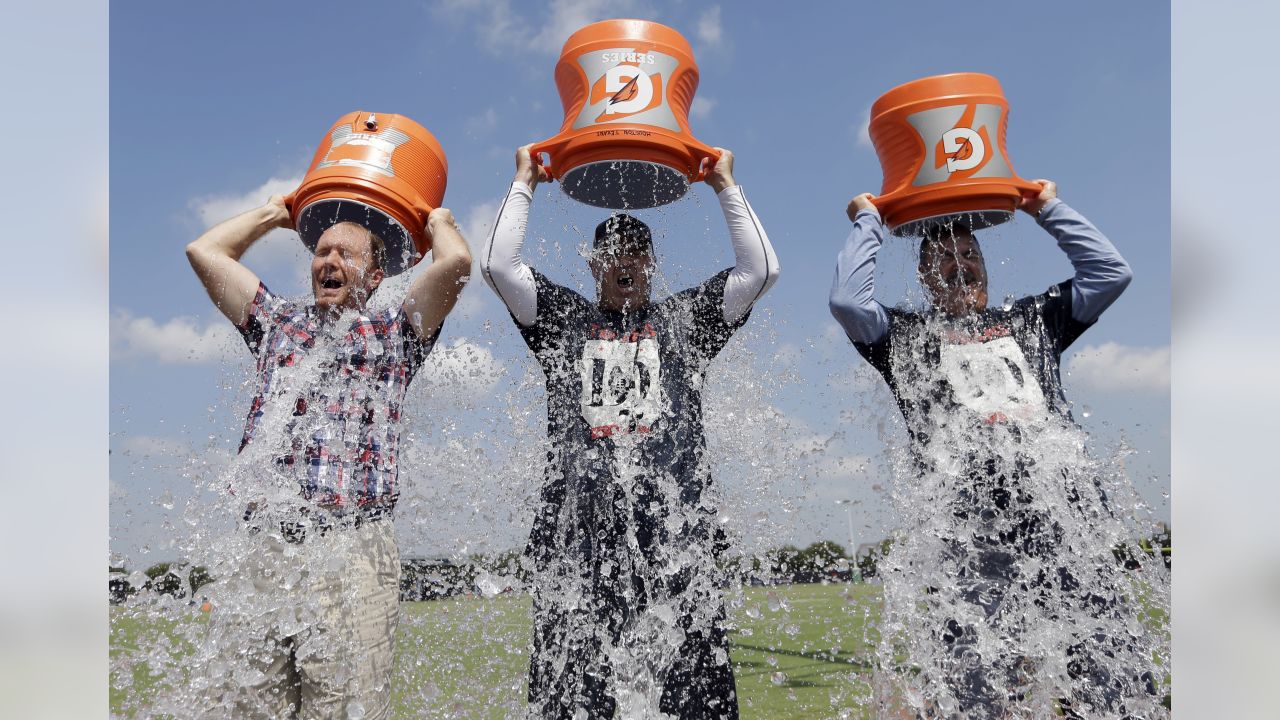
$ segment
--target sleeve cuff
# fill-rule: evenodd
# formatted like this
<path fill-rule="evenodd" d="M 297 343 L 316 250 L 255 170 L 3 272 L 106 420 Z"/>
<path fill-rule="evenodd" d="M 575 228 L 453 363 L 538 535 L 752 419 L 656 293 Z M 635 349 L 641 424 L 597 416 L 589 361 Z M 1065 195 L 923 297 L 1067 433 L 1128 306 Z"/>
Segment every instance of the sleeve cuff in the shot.
<path fill-rule="evenodd" d="M 878 221 L 881 221 L 881 217 L 878 211 L 878 209 L 873 206 L 873 207 L 861 210 L 855 215 L 855 222 L 859 219 L 863 218 L 864 216 L 873 218 Z"/>
<path fill-rule="evenodd" d="M 1049 200 L 1036 215 L 1036 222 L 1042 225 L 1049 217 L 1055 209 L 1064 204 L 1060 199 L 1055 197 Z"/>
<path fill-rule="evenodd" d="M 718 199 L 722 202 L 730 199 L 742 197 L 741 185 L 735 184 L 717 193 Z"/>
<path fill-rule="evenodd" d="M 512 181 L 511 187 L 512 191 L 518 192 L 532 198 L 533 194 L 533 189 L 527 184 L 519 180 Z"/>

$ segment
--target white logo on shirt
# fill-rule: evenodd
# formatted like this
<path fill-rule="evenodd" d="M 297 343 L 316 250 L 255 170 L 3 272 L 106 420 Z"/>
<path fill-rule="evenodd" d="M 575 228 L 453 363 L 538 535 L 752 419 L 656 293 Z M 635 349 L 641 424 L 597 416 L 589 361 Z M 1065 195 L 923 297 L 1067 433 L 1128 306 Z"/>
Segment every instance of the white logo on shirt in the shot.
<path fill-rule="evenodd" d="M 582 415 L 591 427 L 593 438 L 607 437 L 616 433 L 648 432 L 661 413 L 660 364 L 657 340 L 652 337 L 637 338 L 633 336 L 622 340 L 591 339 L 586 342 L 581 360 L 582 395 L 581 400 Z"/>
<path fill-rule="evenodd" d="M 973 411 L 985 419 L 1002 414 L 1010 418 L 1028 419 L 1047 417 L 1048 410 L 1043 391 L 1028 365 L 1025 356 L 1013 338 L 1005 336 L 990 341 L 961 344 L 942 344 L 940 356 L 942 375 L 950 385 L 955 402 Z"/>

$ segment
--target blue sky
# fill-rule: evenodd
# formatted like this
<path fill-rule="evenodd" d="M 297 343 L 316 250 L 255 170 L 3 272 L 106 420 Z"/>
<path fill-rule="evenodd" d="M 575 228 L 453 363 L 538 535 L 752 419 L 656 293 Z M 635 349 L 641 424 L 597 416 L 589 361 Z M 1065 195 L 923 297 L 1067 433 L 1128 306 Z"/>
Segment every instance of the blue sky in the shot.
<path fill-rule="evenodd" d="M 953 4 L 558 2 L 542 5 L 486 0 L 395 4 L 118 2 L 111 11 L 111 545 L 137 565 L 174 555 L 167 538 L 187 531 L 179 518 L 209 507 L 196 486 L 209 482 L 234 446 L 247 401 L 248 356 L 192 275 L 181 248 L 210 224 L 296 185 L 321 137 L 336 117 L 356 109 L 403 113 L 426 125 L 446 148 L 451 169 L 446 197 L 477 251 L 511 175 L 514 147 L 555 134 L 563 118 L 551 74 L 564 37 L 586 22 L 613 16 L 643 17 L 670 24 L 692 41 L 702 77 L 691 122 L 698 139 L 736 152 L 736 173 L 776 247 L 784 272 L 723 364 L 727 380 L 709 392 L 715 408 L 742 408 L 744 431 L 721 448 L 748 450 L 771 467 L 767 470 L 731 463 L 717 474 L 745 542 L 803 544 L 819 538 L 846 539 L 845 511 L 833 501 L 852 498 L 856 540 L 877 540 L 894 524 L 883 495 L 882 425 L 893 418 L 889 399 L 838 332 L 825 307 L 834 258 L 849 228 L 843 209 L 850 195 L 879 189 L 880 169 L 864 132 L 873 99 L 901 82 L 943 72 L 980 71 L 998 76 L 1012 107 L 1007 149 L 1019 175 L 1055 179 L 1062 197 L 1107 232 L 1136 270 L 1136 282 L 1066 358 L 1068 396 L 1091 410 L 1083 421 L 1100 453 L 1127 446 L 1126 466 L 1158 518 L 1168 518 L 1169 450 L 1169 19 L 1166 6 L 1145 3 Z M 452 553 L 513 547 L 522 540 L 533 478 L 516 462 L 540 439 L 541 396 L 526 351 L 488 288 L 477 277 L 445 329 L 435 370 L 411 389 L 421 458 L 411 465 L 415 503 L 402 503 L 398 523 L 408 552 Z M 655 227 L 665 287 L 678 290 L 732 263 L 726 233 L 710 189 L 699 185 L 684 202 L 643 216 Z M 1025 217 L 984 236 L 994 298 L 1038 292 L 1071 272 L 1051 239 Z M 530 256 L 536 266 L 564 282 L 581 282 L 586 273 L 574 249 L 602 214 L 540 187 L 531 218 Z M 245 259 L 274 290 L 301 295 L 303 250 L 296 238 L 283 232 L 265 239 Z M 879 285 L 885 302 L 911 297 L 912 248 L 891 243 L 884 249 Z"/>

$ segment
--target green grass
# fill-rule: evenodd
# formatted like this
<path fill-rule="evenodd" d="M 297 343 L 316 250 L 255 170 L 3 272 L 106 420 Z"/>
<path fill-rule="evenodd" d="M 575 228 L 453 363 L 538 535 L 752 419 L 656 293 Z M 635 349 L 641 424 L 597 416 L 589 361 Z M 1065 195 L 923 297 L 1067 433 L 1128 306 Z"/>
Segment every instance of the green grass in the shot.
<path fill-rule="evenodd" d="M 864 628 L 879 612 L 879 588 L 871 585 L 804 585 L 788 587 L 747 589 L 740 595 L 744 605 L 733 614 L 737 629 L 730 636 L 743 720 L 755 718 L 807 718 L 836 716 L 839 708 L 858 708 L 857 697 L 867 690 L 861 678 L 870 670 L 869 658 L 878 636 Z M 402 604 L 397 640 L 395 691 L 396 718 L 453 717 L 501 719 L 519 715 L 523 708 L 530 637 L 529 602 L 526 596 L 487 599 L 462 598 Z M 196 610 L 162 622 L 117 607 L 112 613 L 111 648 L 114 672 L 110 699 L 112 716 L 132 717 L 160 694 L 182 686 L 189 670 L 183 660 L 192 653 L 190 638 L 198 634 L 203 618 Z M 120 669 L 119 662 L 132 659 L 131 667 Z M 855 712 L 851 717 L 869 717 Z"/>
<path fill-rule="evenodd" d="M 806 718 L 873 718 L 869 702 L 881 598 L 878 585 L 801 585 L 773 588 L 748 588 L 736 596 L 742 604 L 733 612 L 732 653 L 743 720 Z M 530 638 L 530 600 L 522 596 L 489 598 L 462 598 L 401 604 L 394 686 L 395 718 L 506 718 L 522 716 Z M 112 716 L 133 717 L 160 695 L 183 686 L 190 670 L 184 662 L 200 633 L 203 615 L 193 610 L 163 621 L 114 607 L 111 626 L 112 686 L 110 699 Z M 1148 622 L 1163 627 L 1166 618 L 1149 616 Z"/>

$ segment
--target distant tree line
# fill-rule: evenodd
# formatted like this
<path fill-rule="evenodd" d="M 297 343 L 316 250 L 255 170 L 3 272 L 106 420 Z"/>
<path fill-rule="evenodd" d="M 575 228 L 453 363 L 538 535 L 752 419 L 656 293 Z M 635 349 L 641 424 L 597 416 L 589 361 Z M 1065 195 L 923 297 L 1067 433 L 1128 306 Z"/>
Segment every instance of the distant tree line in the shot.
<path fill-rule="evenodd" d="M 788 544 L 762 554 L 728 557 L 719 563 L 724 584 L 761 585 L 867 581 L 879 578 L 879 563 L 893 547 L 893 538 L 887 538 L 873 545 L 863 545 L 855 559 L 841 543 L 829 540 L 819 541 L 802 548 Z M 417 601 L 476 594 L 491 595 L 524 591 L 531 578 L 530 568 L 520 552 L 515 550 L 493 554 L 479 554 L 464 558 L 405 558 L 402 562 L 400 593 L 402 601 Z M 109 584 L 111 602 L 118 605 L 141 591 L 195 599 L 200 588 L 213 580 L 205 567 L 178 563 L 160 562 L 146 569 L 142 574 L 130 573 L 124 568 L 111 568 Z M 1135 544 L 1147 557 L 1161 556 L 1167 567 L 1171 562 L 1171 533 L 1166 525 L 1157 534 Z M 1129 546 L 1118 546 L 1115 550 L 1117 561 L 1131 565 L 1138 561 L 1138 553 Z"/>
<path fill-rule="evenodd" d="M 129 572 L 125 567 L 109 567 L 109 596 L 111 604 L 121 604 L 139 592 L 159 594 L 182 598 L 194 598 L 200 588 L 210 583 L 213 579 L 204 566 L 194 566 L 184 563 L 159 562 L 149 567 L 139 575 Z"/>
<path fill-rule="evenodd" d="M 1171 529 L 1166 523 L 1160 523 L 1159 530 L 1149 538 L 1142 538 L 1135 543 L 1121 544 L 1112 549 L 1118 562 L 1122 563 L 1127 569 L 1139 569 L 1146 561 L 1159 557 L 1166 569 L 1171 569 L 1172 557 L 1172 544 Z"/>
<path fill-rule="evenodd" d="M 745 585 L 765 585 L 855 581 L 861 579 L 858 569 L 842 544 L 828 540 L 813 543 L 803 549 L 789 544 L 760 555 L 744 556 L 721 563 L 729 582 L 736 581 Z"/>

